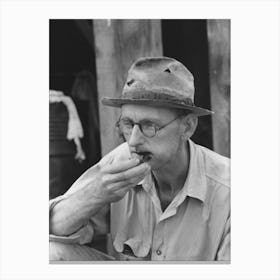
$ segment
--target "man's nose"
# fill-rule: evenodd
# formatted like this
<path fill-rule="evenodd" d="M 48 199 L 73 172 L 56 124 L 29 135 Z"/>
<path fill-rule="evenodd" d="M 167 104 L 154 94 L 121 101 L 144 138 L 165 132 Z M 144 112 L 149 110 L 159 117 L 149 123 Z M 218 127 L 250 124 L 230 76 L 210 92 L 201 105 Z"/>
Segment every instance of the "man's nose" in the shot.
<path fill-rule="evenodd" d="M 144 139 L 144 137 L 140 129 L 139 125 L 135 124 L 133 128 L 130 136 L 128 140 L 129 147 L 130 146 L 137 146 L 143 143 Z"/>

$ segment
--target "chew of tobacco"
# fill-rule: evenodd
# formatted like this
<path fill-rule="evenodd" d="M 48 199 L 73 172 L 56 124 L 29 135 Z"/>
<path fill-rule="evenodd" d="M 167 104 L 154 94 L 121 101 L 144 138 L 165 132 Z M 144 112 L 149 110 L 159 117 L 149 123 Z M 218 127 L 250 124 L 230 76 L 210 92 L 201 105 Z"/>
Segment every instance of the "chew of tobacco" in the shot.
<path fill-rule="evenodd" d="M 150 160 L 151 158 L 150 153 L 142 152 L 144 153 L 132 153 L 132 156 L 130 157 L 134 158 L 138 158 L 140 162 L 140 164 L 144 162 L 146 162 Z"/>
<path fill-rule="evenodd" d="M 110 163 L 113 163 L 122 161 L 134 158 L 138 158 L 139 160 L 139 164 L 149 161 L 151 158 L 151 153 L 147 152 L 131 152 L 129 149 L 127 145 L 123 145 L 118 148 L 118 153 L 114 154 L 112 160 Z"/>

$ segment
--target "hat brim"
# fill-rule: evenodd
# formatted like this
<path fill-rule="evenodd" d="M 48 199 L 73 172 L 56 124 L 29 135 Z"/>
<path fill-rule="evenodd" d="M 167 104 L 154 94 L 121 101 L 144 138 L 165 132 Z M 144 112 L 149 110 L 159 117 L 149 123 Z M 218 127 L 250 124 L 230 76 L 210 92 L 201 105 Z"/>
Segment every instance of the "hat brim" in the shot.
<path fill-rule="evenodd" d="M 214 113 L 213 111 L 205 109 L 200 107 L 183 104 L 174 100 L 163 100 L 143 99 L 139 99 L 117 98 L 108 98 L 106 97 L 102 99 L 102 104 L 108 106 L 116 107 L 120 107 L 125 104 L 133 104 L 151 106 L 155 107 L 174 108 L 183 109 L 188 110 L 195 114 L 195 115 L 200 116 L 210 115 Z"/>

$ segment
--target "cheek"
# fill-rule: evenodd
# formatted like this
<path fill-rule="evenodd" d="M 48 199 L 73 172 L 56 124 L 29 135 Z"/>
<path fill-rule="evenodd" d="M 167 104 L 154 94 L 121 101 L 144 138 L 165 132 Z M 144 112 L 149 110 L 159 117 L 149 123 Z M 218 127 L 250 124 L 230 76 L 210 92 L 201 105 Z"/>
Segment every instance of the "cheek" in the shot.
<path fill-rule="evenodd" d="M 155 160 L 159 161 L 163 161 L 165 162 L 171 159 L 177 153 L 179 145 L 179 138 L 178 136 L 174 137 L 169 137 L 168 141 L 159 141 L 152 146 L 152 149 Z"/>

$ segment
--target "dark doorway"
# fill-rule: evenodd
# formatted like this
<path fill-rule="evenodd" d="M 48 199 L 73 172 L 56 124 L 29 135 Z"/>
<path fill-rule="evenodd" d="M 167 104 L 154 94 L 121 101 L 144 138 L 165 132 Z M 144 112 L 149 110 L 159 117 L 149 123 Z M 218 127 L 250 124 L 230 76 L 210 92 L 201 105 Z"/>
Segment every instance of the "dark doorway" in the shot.
<path fill-rule="evenodd" d="M 50 199 L 65 192 L 80 175 L 89 167 L 95 164 L 100 158 L 99 122 L 98 117 L 96 80 L 93 26 L 93 20 L 58 20 L 49 20 L 49 57 L 50 61 L 49 76 L 49 89 L 61 91 L 66 95 L 71 97 L 74 102 L 83 127 L 84 136 L 81 140 L 82 147 L 87 158 L 82 162 L 75 161 L 75 146 L 73 142 L 65 139 L 67 122 L 68 121 L 67 112 L 62 104 L 50 104 Z"/>
<path fill-rule="evenodd" d="M 210 109 L 211 109 L 210 99 L 209 78 L 208 50 L 207 29 L 207 24 L 206 20 L 162 20 L 162 30 L 163 52 L 165 56 L 173 57 L 183 63 L 192 73 L 195 79 L 195 105 Z M 198 128 L 192 138 L 195 142 L 211 149 L 213 148 L 212 133 L 212 125 L 210 116 L 200 117 Z"/>
<path fill-rule="evenodd" d="M 65 94 L 70 95 L 73 83 L 77 73 L 86 70 L 91 72 L 95 77 L 95 56 L 93 46 L 93 33 L 92 20 L 50 20 L 50 64 L 50 88 L 53 89 L 62 90 Z"/>

